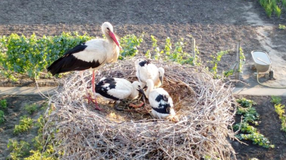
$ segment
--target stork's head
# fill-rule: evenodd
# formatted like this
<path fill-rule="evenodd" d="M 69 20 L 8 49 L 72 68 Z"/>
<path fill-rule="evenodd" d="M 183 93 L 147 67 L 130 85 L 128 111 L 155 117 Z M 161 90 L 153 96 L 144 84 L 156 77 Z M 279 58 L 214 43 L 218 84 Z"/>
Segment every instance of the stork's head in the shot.
<path fill-rule="evenodd" d="M 164 74 L 165 73 L 164 68 L 160 67 L 159 69 L 158 67 L 159 77 L 161 84 L 163 84 L 163 80 Z"/>
<path fill-rule="evenodd" d="M 105 36 L 109 36 L 116 44 L 120 49 L 121 49 L 121 48 L 120 44 L 115 35 L 113 32 L 113 25 L 112 27 L 111 23 L 107 22 L 104 22 L 101 27 L 102 31 L 105 35 Z"/>

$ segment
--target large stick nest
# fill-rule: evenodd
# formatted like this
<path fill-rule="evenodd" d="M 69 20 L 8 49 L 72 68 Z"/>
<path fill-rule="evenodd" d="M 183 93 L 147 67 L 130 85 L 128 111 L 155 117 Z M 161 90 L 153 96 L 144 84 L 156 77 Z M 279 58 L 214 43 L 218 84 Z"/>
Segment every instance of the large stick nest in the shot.
<path fill-rule="evenodd" d="M 52 137 L 47 139 L 53 143 L 57 155 L 62 159 L 176 159 L 197 159 L 206 158 L 235 159 L 235 152 L 229 142 L 229 138 L 234 138 L 234 134 L 231 128 L 234 121 L 235 106 L 234 105 L 230 87 L 228 87 L 220 80 L 216 79 L 206 70 L 202 67 L 195 67 L 187 65 L 181 65 L 168 62 L 159 62 L 154 60 L 153 63 L 164 68 L 165 72 L 164 83 L 162 87 L 169 92 L 174 102 L 174 108 L 176 112 L 176 121 L 168 120 L 153 119 L 150 115 L 132 111 L 137 111 L 134 109 L 129 109 L 130 111 L 115 111 L 111 105 L 103 100 L 99 101 L 100 107 L 105 111 L 100 111 L 94 110 L 94 105 L 88 104 L 84 97 L 91 89 L 91 74 L 88 70 L 84 72 L 84 81 L 81 77 L 80 74 L 76 72 L 67 77 L 62 79 L 62 85 L 54 95 L 50 99 L 52 111 L 47 114 L 48 120 L 44 129 L 44 135 Z M 137 80 L 135 74 L 134 59 L 130 59 L 108 64 L 98 70 L 100 74 L 96 75 L 96 81 L 105 76 L 125 78 L 131 81 Z"/>

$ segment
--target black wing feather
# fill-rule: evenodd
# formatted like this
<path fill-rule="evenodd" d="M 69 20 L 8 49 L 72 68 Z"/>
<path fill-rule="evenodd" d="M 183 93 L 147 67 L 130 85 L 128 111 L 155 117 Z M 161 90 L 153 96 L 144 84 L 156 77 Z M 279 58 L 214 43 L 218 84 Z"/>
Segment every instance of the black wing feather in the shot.
<path fill-rule="evenodd" d="M 107 93 L 109 91 L 107 90 L 114 89 L 116 86 L 116 82 L 114 78 L 105 78 L 105 79 L 97 83 L 95 88 L 96 92 L 97 93 L 104 97 L 115 100 L 119 100 L 119 98 L 113 96 Z M 109 84 L 108 86 L 104 86 L 105 84 Z"/>
<path fill-rule="evenodd" d="M 88 46 L 84 44 L 86 43 L 81 43 L 68 51 L 61 57 L 51 64 L 51 65 L 46 69 L 52 73 L 52 75 L 53 75 L 65 72 L 79 70 L 83 70 L 91 68 L 95 68 L 99 66 L 100 65 L 99 61 L 86 62 L 76 58 L 73 54 L 83 51 Z"/>

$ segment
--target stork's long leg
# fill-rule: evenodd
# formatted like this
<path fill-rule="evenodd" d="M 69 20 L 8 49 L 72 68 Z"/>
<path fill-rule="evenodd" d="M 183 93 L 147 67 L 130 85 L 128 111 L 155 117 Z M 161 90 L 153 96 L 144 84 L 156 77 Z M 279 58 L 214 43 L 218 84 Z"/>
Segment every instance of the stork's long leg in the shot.
<path fill-rule="evenodd" d="M 94 96 L 94 100 L 93 98 L 95 105 L 96 108 L 94 109 L 101 110 L 103 109 L 99 108 L 96 98 L 95 85 L 95 72 L 93 69 L 92 80 L 92 89 Z"/>
<path fill-rule="evenodd" d="M 92 97 L 88 92 L 88 95 L 84 98 L 88 99 L 88 103 L 92 102 L 93 103 L 95 104 L 95 109 L 98 110 L 102 110 L 99 106 L 96 99 L 95 84 L 95 72 L 93 69 L 92 80 L 92 85 L 91 83 L 92 87 L 92 90 L 94 97 L 93 99 Z"/>

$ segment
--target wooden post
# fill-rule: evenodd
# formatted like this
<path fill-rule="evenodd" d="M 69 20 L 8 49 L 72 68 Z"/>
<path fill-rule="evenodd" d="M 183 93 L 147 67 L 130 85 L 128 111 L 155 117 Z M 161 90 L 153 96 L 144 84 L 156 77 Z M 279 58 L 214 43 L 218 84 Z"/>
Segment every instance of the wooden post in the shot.
<path fill-rule="evenodd" d="M 193 62 L 195 66 L 196 63 L 196 48 L 195 39 L 196 38 L 192 37 L 192 45 L 191 43 L 192 50 Z"/>
<path fill-rule="evenodd" d="M 237 46 L 236 59 L 236 64 L 237 64 L 235 68 L 235 72 L 234 70 L 235 74 L 235 79 L 239 80 L 240 78 L 240 74 L 239 70 L 240 64 L 240 41 L 239 41 Z"/>

